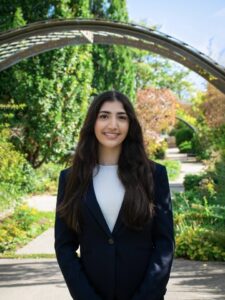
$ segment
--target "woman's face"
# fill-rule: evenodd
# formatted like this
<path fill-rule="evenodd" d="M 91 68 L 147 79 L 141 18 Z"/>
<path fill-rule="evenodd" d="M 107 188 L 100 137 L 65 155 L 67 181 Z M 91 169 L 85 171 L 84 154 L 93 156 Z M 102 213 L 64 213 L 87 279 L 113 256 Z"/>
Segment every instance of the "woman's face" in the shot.
<path fill-rule="evenodd" d="M 121 102 L 114 100 L 116 101 L 108 101 L 104 102 L 100 109 L 96 120 L 94 129 L 96 138 L 101 146 L 105 148 L 117 149 L 121 147 L 123 142 L 127 135 L 129 127 L 129 120 L 125 110 Z"/>

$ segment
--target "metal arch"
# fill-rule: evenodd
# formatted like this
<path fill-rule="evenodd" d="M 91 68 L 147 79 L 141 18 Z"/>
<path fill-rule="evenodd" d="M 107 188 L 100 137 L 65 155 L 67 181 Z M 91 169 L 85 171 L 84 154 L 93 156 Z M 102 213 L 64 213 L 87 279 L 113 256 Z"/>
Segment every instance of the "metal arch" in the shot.
<path fill-rule="evenodd" d="M 187 67 L 197 73 L 208 81 L 222 92 L 225 93 L 225 68 L 214 61 L 203 53 L 183 42 L 163 33 L 149 28 L 134 24 L 121 23 L 117 22 L 98 19 L 68 19 L 66 20 L 47 20 L 30 24 L 21 28 L 4 32 L 0 34 L 0 71 L 8 68 L 23 59 L 54 49 L 69 45 L 90 44 L 88 43 L 99 44 L 112 44 L 129 46 L 151 51 L 173 60 Z"/>
<path fill-rule="evenodd" d="M 192 125 L 182 118 L 183 117 L 176 116 L 176 119 L 180 121 L 186 125 L 188 127 L 195 133 L 197 133 L 197 129 Z"/>

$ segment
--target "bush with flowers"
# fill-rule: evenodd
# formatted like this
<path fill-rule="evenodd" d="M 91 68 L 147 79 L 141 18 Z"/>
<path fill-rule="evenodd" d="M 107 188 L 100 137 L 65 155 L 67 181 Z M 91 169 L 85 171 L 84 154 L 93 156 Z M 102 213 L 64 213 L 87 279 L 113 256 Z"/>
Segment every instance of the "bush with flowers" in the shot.
<path fill-rule="evenodd" d="M 213 169 L 209 170 L 202 174 L 198 175 L 187 175 L 184 182 L 185 192 L 181 193 L 176 193 L 173 200 L 176 241 L 176 257 L 183 257 L 198 260 L 214 260 L 225 261 L 225 205 L 225 195 L 224 180 L 223 180 L 225 172 L 225 156 L 222 155 L 215 165 Z"/>
<path fill-rule="evenodd" d="M 31 240 L 53 225 L 54 219 L 54 212 L 41 212 L 27 206 L 23 204 L 16 207 L 15 211 L 11 216 L 4 219 L 0 224 L 0 255 L 6 255 L 9 253 L 14 253 L 16 249 L 24 245 Z"/>

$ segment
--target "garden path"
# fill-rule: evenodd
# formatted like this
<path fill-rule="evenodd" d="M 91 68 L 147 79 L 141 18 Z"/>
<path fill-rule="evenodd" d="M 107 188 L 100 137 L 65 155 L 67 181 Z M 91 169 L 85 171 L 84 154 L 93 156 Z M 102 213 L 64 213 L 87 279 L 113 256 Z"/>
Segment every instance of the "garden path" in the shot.
<path fill-rule="evenodd" d="M 175 181 L 170 181 L 170 185 L 171 195 L 175 192 L 180 192 L 184 191 L 183 180 L 184 182 L 184 177 L 189 174 L 198 174 L 205 170 L 205 165 L 201 162 L 197 162 L 195 157 L 191 156 L 190 157 L 185 153 L 179 153 L 179 149 L 175 147 L 167 149 L 165 159 L 169 160 L 173 160 L 180 161 L 181 163 L 181 171 L 179 177 L 174 180 Z"/>
<path fill-rule="evenodd" d="M 55 259 L 0 259 L 0 299 L 9 300 L 16 300 L 20 299 L 27 300 L 69 300 L 71 299 L 63 278 Z M 225 300 L 225 263 L 215 262 L 204 262 L 192 261 L 181 259 L 175 259 L 173 265 L 171 275 L 167 289 L 165 300 Z"/>

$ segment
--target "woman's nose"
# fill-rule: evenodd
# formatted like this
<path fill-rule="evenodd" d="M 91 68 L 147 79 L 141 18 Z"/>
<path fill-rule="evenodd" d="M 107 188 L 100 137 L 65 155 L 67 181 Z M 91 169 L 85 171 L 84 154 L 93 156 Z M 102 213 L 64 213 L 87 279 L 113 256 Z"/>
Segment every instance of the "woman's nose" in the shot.
<path fill-rule="evenodd" d="M 110 117 L 109 123 L 109 127 L 112 128 L 112 129 L 117 128 L 118 124 L 116 117 L 112 117 L 111 119 Z"/>

